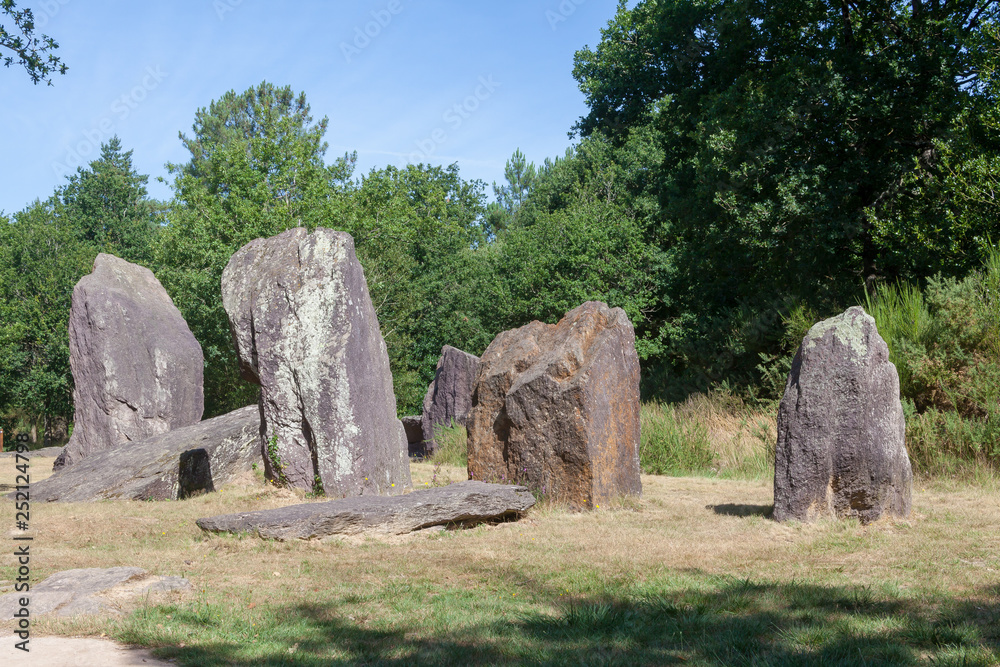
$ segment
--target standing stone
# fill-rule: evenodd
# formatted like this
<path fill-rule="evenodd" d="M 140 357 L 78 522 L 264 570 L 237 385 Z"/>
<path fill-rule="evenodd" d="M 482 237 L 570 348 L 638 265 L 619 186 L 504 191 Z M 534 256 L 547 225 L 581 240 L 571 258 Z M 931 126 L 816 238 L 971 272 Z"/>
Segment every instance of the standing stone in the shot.
<path fill-rule="evenodd" d="M 468 467 L 470 478 L 488 482 L 522 483 L 576 509 L 590 508 L 620 495 L 641 495 L 639 456 L 639 367 L 633 327 L 624 311 L 598 302 L 587 302 L 566 314 L 555 326 L 536 321 L 498 335 L 484 353 L 467 424 L 469 435 Z"/>
<path fill-rule="evenodd" d="M 400 492 L 411 486 L 406 438 L 396 408 L 388 356 L 360 263 L 355 256 L 353 238 L 348 234 L 318 227 L 312 235 L 304 228 L 294 228 L 271 238 L 253 240 L 235 253 L 222 274 L 223 303 L 228 315 L 243 378 L 261 386 L 262 443 L 267 478 L 298 488 L 316 490 L 318 480 L 327 495 L 337 497 Z"/>
<path fill-rule="evenodd" d="M 138 441 L 198 422 L 203 412 L 203 359 L 201 347 L 163 287 L 148 269 L 104 253 L 97 255 L 92 273 L 82 278 L 74 288 L 68 327 L 71 371 L 74 379 L 74 429 L 62 455 L 55 460 L 55 469 L 70 465 L 91 454 L 131 441 Z"/>
<path fill-rule="evenodd" d="M 817 323 L 808 331 L 795 357 L 779 409 L 774 484 L 774 518 L 779 521 L 791 519 L 809 521 L 821 516 L 855 517 L 865 524 L 886 514 L 903 517 L 910 513 L 912 472 L 905 446 L 905 428 L 896 368 L 889 360 L 888 346 L 878 334 L 874 319 L 858 306 L 836 317 Z"/>
<path fill-rule="evenodd" d="M 424 442 L 421 416 L 405 416 L 401 418 L 407 440 L 409 457 L 417 456 L 422 458 L 426 453 Z"/>
<path fill-rule="evenodd" d="M 422 428 L 427 453 L 431 453 L 437 448 L 434 439 L 434 429 L 441 426 L 449 427 L 453 422 L 464 426 L 469 412 L 472 406 L 472 397 L 481 358 L 445 344 L 442 350 L 436 369 L 435 378 L 429 385 L 423 401 Z"/>

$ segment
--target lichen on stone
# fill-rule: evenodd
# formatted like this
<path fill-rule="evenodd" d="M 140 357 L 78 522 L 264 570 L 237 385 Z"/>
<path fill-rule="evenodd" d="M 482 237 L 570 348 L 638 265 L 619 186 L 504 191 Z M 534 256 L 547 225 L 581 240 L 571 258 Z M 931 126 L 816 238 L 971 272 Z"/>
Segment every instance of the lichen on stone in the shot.
<path fill-rule="evenodd" d="M 865 334 L 865 321 L 870 319 L 871 327 L 875 326 L 874 319 L 860 307 L 854 307 L 841 314 L 822 321 L 810 328 L 805 338 L 803 345 L 805 349 L 810 349 L 818 345 L 820 340 L 830 333 L 842 344 L 852 352 L 852 356 L 857 359 L 862 359 L 868 355 L 868 346 Z"/>

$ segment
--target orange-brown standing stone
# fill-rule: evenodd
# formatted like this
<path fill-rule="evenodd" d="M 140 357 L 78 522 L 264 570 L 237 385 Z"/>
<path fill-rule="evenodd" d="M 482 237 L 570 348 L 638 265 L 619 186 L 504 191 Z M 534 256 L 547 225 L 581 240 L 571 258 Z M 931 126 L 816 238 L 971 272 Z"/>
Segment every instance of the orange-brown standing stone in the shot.
<path fill-rule="evenodd" d="M 555 326 L 536 322 L 499 334 L 484 352 L 468 420 L 468 467 L 470 478 L 488 482 L 521 483 L 575 509 L 591 508 L 618 496 L 641 496 L 639 457 L 639 367 L 633 327 L 624 311 L 598 302 L 587 302 L 566 314 Z"/>

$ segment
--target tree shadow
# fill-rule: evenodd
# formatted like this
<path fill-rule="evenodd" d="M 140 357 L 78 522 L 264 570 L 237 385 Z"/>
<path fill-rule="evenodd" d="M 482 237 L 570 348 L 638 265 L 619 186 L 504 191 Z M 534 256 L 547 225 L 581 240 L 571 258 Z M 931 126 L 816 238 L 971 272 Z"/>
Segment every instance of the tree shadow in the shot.
<path fill-rule="evenodd" d="M 715 505 L 707 505 L 706 508 L 712 510 L 715 514 L 740 517 L 755 516 L 770 518 L 773 514 L 773 504 L 763 505 L 726 503 Z"/>
<path fill-rule="evenodd" d="M 264 656 L 251 653 L 246 643 L 228 642 L 162 648 L 159 652 L 183 665 L 417 665 L 672 665 L 915 665 L 919 664 L 996 665 L 1000 656 L 1000 586 L 966 600 L 884 599 L 867 587 L 845 587 L 782 583 L 760 583 L 734 579 L 717 586 L 677 588 L 648 586 L 616 594 L 566 597 L 557 590 L 531 580 L 525 595 L 552 602 L 510 612 L 481 596 L 459 595 L 450 602 L 449 623 L 429 622 L 422 617 L 420 625 L 379 629 L 364 627 L 365 621 L 355 622 L 361 601 L 348 596 L 325 603 L 300 605 L 278 610 L 278 618 L 287 619 L 288 636 L 278 637 L 295 651 L 281 649 Z M 477 623 L 461 623 L 461 619 L 487 606 L 496 619 Z M 427 618 L 438 612 L 428 605 Z"/>

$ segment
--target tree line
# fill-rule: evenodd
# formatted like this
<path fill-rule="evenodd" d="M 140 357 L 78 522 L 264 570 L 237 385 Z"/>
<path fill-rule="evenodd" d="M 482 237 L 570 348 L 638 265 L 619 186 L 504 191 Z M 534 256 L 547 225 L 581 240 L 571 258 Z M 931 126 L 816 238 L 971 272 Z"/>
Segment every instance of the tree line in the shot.
<path fill-rule="evenodd" d="M 7 426 L 73 416 L 66 327 L 72 287 L 102 250 L 152 268 L 181 311 L 205 352 L 206 417 L 252 402 L 257 390 L 240 379 L 219 292 L 221 272 L 232 253 L 248 241 L 296 226 L 337 228 L 353 234 L 390 355 L 400 414 L 416 413 L 443 343 L 480 354 L 498 332 L 538 319 L 551 322 L 586 299 L 624 308 L 636 327 L 644 396 L 672 400 L 722 384 L 758 397 L 779 391 L 771 380 L 797 343 L 788 334 L 790 323 L 836 313 L 884 286 L 966 276 L 990 254 L 1000 216 L 1000 139 L 998 2 L 985 0 L 853 2 L 849 0 L 644 0 L 630 8 L 622 1 L 596 46 L 577 52 L 573 71 L 589 111 L 572 129 L 576 141 L 566 154 L 536 165 L 516 149 L 489 201 L 486 183 L 462 179 L 457 166 L 406 165 L 356 174 L 353 153 L 326 160 L 327 119 L 313 119 L 304 94 L 266 82 L 242 92 L 230 91 L 196 113 L 191 135 L 180 135 L 191 159 L 169 166 L 174 196 L 168 201 L 153 201 L 117 137 L 46 200 L 36 201 L 0 224 L 0 415 Z"/>

